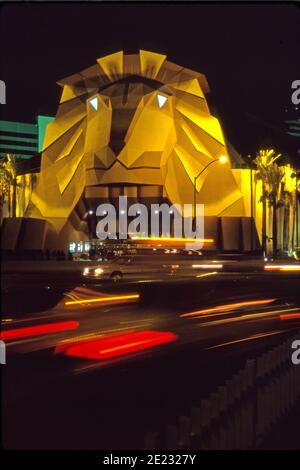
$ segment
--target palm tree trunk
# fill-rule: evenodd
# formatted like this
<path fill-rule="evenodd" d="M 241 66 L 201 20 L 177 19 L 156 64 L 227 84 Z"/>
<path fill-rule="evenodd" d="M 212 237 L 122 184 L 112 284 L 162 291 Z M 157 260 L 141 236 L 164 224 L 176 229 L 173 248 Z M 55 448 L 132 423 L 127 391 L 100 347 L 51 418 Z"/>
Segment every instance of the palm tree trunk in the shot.
<path fill-rule="evenodd" d="M 2 225 L 3 219 L 3 204 L 1 200 L 0 205 L 0 225 Z"/>
<path fill-rule="evenodd" d="M 266 236 L 267 216 L 267 204 L 265 187 L 263 186 L 262 206 L 262 248 L 264 255 L 266 252 Z"/>
<path fill-rule="evenodd" d="M 273 216 L 272 225 L 272 229 L 273 247 L 273 255 L 277 256 L 277 244 L 278 246 L 277 239 L 277 212 L 276 201 L 274 201 L 273 206 L 273 212 L 272 216 Z"/>
<path fill-rule="evenodd" d="M 294 251 L 295 247 L 295 232 L 296 214 L 296 199 L 297 195 L 295 190 L 292 194 L 292 229 L 291 240 L 292 248 Z"/>
<path fill-rule="evenodd" d="M 13 184 L 12 201 L 12 217 L 16 217 L 16 189 L 17 185 L 16 183 L 16 179 L 14 179 Z"/>
<path fill-rule="evenodd" d="M 284 203 L 284 211 L 283 230 L 283 250 L 286 251 L 288 250 L 289 236 L 289 193 L 287 192 L 285 192 Z"/>
<path fill-rule="evenodd" d="M 293 248 L 293 230 L 294 220 L 293 201 L 293 196 L 291 193 L 289 200 L 289 216 L 288 235 L 288 250 L 294 249 Z"/>
<path fill-rule="evenodd" d="M 8 214 L 10 218 L 11 216 L 11 192 L 10 185 L 8 191 L 8 196 L 7 200 L 8 204 Z"/>

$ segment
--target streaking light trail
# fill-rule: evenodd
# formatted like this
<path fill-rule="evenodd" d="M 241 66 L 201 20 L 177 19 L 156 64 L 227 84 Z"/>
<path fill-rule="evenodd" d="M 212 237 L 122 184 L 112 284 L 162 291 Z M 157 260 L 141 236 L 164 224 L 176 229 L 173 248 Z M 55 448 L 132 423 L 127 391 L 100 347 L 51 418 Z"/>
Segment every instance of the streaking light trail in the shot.
<path fill-rule="evenodd" d="M 218 272 L 216 271 L 212 271 L 214 272 L 210 272 L 202 274 L 197 275 L 196 277 L 199 278 L 210 276 L 218 274 Z"/>
<path fill-rule="evenodd" d="M 98 303 L 105 302 L 114 302 L 119 301 L 136 300 L 140 298 L 139 294 L 131 294 L 129 295 L 123 295 L 117 296 L 105 297 L 86 299 L 67 301 L 66 300 L 65 305 L 69 305 L 84 304 L 93 303 L 100 302 Z"/>
<path fill-rule="evenodd" d="M 64 348 L 64 354 L 67 356 L 98 360 L 104 360 L 124 355 L 156 346 L 175 341 L 178 337 L 171 332 L 165 332 L 146 330 L 143 331 L 105 337 L 95 340 L 85 341 L 81 344 L 70 345 Z"/>
<path fill-rule="evenodd" d="M 297 312 L 293 313 L 289 313 L 280 315 L 280 319 L 283 320 L 287 320 L 300 319 L 300 312 Z"/>
<path fill-rule="evenodd" d="M 264 269 L 267 270 L 273 271 L 271 270 L 278 271 L 300 271 L 300 265 L 266 265 L 265 264 Z"/>
<path fill-rule="evenodd" d="M 214 349 L 232 345 L 249 341 L 251 341 L 264 338 L 270 336 L 278 335 L 279 334 L 283 332 L 281 331 L 273 331 L 275 332 L 266 333 L 262 333 L 243 338 L 236 340 L 230 341 L 223 343 L 217 344 L 219 345 L 212 346 L 206 349 Z"/>
<path fill-rule="evenodd" d="M 68 321 L 67 322 L 51 323 L 47 324 L 43 324 L 32 326 L 5 330 L 1 332 L 0 336 L 2 340 L 12 340 L 21 338 L 25 338 L 40 335 L 42 335 L 64 331 L 73 330 L 79 327 L 79 321 Z"/>
<path fill-rule="evenodd" d="M 222 269 L 223 267 L 223 265 L 221 264 L 194 264 L 193 263 L 192 268 L 197 269 Z"/>
<path fill-rule="evenodd" d="M 229 304 L 222 305 L 207 309 L 197 311 L 183 314 L 182 313 L 181 317 L 185 317 L 200 316 L 200 315 L 212 313 L 227 310 L 232 310 L 245 307 L 252 306 L 267 304 L 274 302 L 277 299 L 265 299 L 263 300 L 259 300 L 247 301 Z"/>
<path fill-rule="evenodd" d="M 196 242 L 209 243 L 213 243 L 215 239 L 202 239 L 190 238 L 170 237 L 144 237 L 132 236 L 131 238 L 134 240 L 152 242 L 159 242 L 161 243 L 166 242 L 170 243 L 171 242 L 191 243 L 193 242 L 198 243 Z"/>

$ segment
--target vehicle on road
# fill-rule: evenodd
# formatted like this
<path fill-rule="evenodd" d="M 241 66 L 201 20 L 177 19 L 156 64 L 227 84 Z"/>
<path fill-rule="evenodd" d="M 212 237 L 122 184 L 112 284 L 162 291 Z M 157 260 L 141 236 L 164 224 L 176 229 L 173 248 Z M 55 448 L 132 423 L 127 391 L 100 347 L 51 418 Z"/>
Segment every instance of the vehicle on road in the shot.
<path fill-rule="evenodd" d="M 123 278 L 142 277 L 148 276 L 154 274 L 173 274 L 175 270 L 179 268 L 179 265 L 175 263 L 161 259 L 161 257 L 150 258 L 149 256 L 121 256 L 109 262 L 104 262 L 98 265 L 95 265 L 91 267 L 85 267 L 83 271 L 83 276 L 92 279 L 108 279 L 117 282 L 121 281 Z"/>
<path fill-rule="evenodd" d="M 223 265 L 215 260 L 203 261 L 195 264 L 195 260 L 187 259 L 184 260 L 179 258 L 171 259 L 169 254 L 151 256 L 147 255 L 125 256 L 118 257 L 110 261 L 104 261 L 96 265 L 85 267 L 82 273 L 84 277 L 95 280 L 110 280 L 117 282 L 123 279 L 146 279 L 155 276 L 156 280 L 160 276 L 173 276 L 177 275 L 184 276 L 196 276 L 204 271 L 215 271 L 222 270 Z"/>

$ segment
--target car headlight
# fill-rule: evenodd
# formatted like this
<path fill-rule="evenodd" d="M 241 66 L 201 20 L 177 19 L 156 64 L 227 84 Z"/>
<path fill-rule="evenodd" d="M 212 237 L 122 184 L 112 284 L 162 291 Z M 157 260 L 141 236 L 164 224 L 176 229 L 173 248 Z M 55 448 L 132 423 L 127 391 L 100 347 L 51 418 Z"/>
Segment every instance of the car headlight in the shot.
<path fill-rule="evenodd" d="M 89 268 L 84 268 L 83 274 L 85 275 L 89 274 Z"/>
<path fill-rule="evenodd" d="M 103 269 L 101 268 L 96 268 L 94 271 L 95 275 L 99 275 L 99 274 L 103 273 Z"/>

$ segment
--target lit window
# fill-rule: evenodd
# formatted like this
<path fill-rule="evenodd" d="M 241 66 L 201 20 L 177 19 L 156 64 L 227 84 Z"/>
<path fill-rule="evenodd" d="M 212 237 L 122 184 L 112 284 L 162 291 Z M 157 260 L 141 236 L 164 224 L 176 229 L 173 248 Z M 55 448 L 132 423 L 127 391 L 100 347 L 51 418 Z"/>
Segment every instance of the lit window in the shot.
<path fill-rule="evenodd" d="M 90 244 L 91 246 L 90 242 L 84 242 L 84 251 L 86 252 L 90 251 Z"/>
<path fill-rule="evenodd" d="M 92 98 L 89 102 L 93 109 L 96 111 L 98 110 L 98 98 L 96 97 L 94 98 Z"/>
<path fill-rule="evenodd" d="M 158 93 L 157 98 L 159 108 L 162 108 L 166 102 L 167 101 L 167 97 L 159 94 Z"/>
<path fill-rule="evenodd" d="M 83 252 L 83 242 L 77 242 L 76 245 L 76 251 L 79 252 Z"/>
<path fill-rule="evenodd" d="M 76 246 L 75 242 L 70 242 L 69 245 L 69 252 L 74 253 L 75 251 Z"/>

